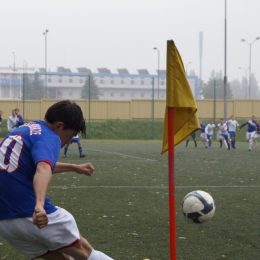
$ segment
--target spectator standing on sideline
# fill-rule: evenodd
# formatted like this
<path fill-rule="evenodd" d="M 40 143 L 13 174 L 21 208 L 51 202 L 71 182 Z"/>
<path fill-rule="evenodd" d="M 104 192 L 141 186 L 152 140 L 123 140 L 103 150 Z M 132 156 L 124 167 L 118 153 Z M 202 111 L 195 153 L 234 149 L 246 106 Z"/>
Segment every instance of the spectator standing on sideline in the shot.
<path fill-rule="evenodd" d="M 0 235 L 19 251 L 31 259 L 40 258 L 44 259 L 69 260 L 71 255 L 74 259 L 99 260 L 111 260 L 111 258 L 101 252 L 94 250 L 87 240 L 81 236 L 74 218 L 67 210 L 54 206 L 46 196 L 51 180 L 53 174 L 64 172 L 75 172 L 79 174 L 90 176 L 94 173 L 94 168 L 91 163 L 78 164 L 64 163 L 57 162 L 61 148 L 80 132 L 85 133 L 85 123 L 81 108 L 75 103 L 69 100 L 65 100 L 54 104 L 47 110 L 44 120 L 33 121 L 23 125 L 15 129 L 6 136 L 1 143 L 0 158 Z M 105 239 L 109 239 L 108 235 Z"/>
<path fill-rule="evenodd" d="M 22 125 L 24 124 L 24 120 L 21 114 L 20 113 L 19 109 L 17 107 L 15 110 L 16 115 L 18 119 L 16 123 L 16 128 L 17 128 Z"/>
<path fill-rule="evenodd" d="M 7 123 L 7 127 L 9 134 L 15 127 L 18 119 L 16 115 L 15 110 L 12 110 L 12 115 L 8 118 Z"/>

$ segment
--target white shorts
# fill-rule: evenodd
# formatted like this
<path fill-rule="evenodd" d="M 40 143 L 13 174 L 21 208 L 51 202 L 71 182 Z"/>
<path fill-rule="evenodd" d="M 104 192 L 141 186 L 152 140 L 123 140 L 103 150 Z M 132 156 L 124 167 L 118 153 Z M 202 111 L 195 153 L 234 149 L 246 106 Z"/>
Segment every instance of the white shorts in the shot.
<path fill-rule="evenodd" d="M 48 215 L 49 221 L 48 225 L 44 228 L 40 229 L 32 223 L 32 218 L 20 218 L 12 219 L 0 220 L 0 236 L 2 237 L 20 252 L 26 255 L 32 259 L 42 256 L 48 253 L 48 252 L 57 250 L 62 248 L 71 246 L 78 242 L 80 238 L 80 235 L 74 218 L 69 212 L 59 207 L 56 211 Z"/>
<path fill-rule="evenodd" d="M 256 131 L 252 131 L 254 132 L 247 132 L 246 135 L 246 140 L 250 140 L 250 139 L 255 137 Z"/>
<path fill-rule="evenodd" d="M 205 133 L 201 133 L 200 136 L 202 139 L 207 140 L 207 134 Z"/>

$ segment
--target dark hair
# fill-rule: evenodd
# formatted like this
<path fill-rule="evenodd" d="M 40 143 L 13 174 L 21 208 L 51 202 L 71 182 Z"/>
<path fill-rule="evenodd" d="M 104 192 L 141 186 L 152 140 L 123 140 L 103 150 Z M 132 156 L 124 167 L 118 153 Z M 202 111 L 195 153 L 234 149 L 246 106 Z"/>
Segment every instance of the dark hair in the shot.
<path fill-rule="evenodd" d="M 50 123 L 54 123 L 59 121 L 64 123 L 64 130 L 69 129 L 74 130 L 78 133 L 81 132 L 84 136 L 86 133 L 86 129 L 85 120 L 84 120 L 82 111 L 79 105 L 78 105 L 74 102 L 70 100 L 64 100 L 59 102 L 58 102 L 51 106 L 47 111 L 45 115 L 45 119 Z"/>

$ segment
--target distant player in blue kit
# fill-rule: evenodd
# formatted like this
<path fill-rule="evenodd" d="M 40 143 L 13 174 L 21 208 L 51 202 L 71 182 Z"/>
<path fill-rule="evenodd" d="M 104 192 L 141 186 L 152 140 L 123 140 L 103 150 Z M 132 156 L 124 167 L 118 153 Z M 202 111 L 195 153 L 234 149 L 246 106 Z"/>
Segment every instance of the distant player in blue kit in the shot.
<path fill-rule="evenodd" d="M 217 125 L 216 130 L 219 131 L 219 138 L 225 145 L 228 150 L 230 150 L 230 146 L 228 134 L 228 129 L 227 124 L 226 124 L 224 119 L 222 117 L 220 120 L 220 123 Z"/>
<path fill-rule="evenodd" d="M 248 126 L 248 127 L 246 135 L 246 139 L 249 143 L 249 147 L 248 151 L 251 151 L 253 142 L 256 134 L 257 128 L 257 126 L 255 122 L 256 121 L 255 116 L 252 116 L 251 120 L 249 120 L 242 124 L 239 128 L 239 130 L 246 125 Z"/>
<path fill-rule="evenodd" d="M 188 147 L 188 145 L 190 137 L 193 139 L 195 145 L 195 149 L 197 147 L 196 136 L 196 132 L 194 132 L 186 139 L 186 143 L 185 147 Z"/>
<path fill-rule="evenodd" d="M 81 108 L 75 103 L 69 100 L 65 100 L 54 104 L 47 110 L 44 120 L 34 121 L 30 122 L 19 127 L 10 132 L 3 140 L 0 145 L 0 237 L 4 238 L 9 244 L 31 259 L 39 258 L 49 260 L 69 260 L 71 255 L 72 259 L 103 260 L 111 260 L 111 258 L 101 252 L 94 250 L 87 240 L 81 236 L 74 218 L 69 212 L 62 208 L 53 205 L 50 200 L 46 196 L 53 174 L 64 172 L 75 172 L 79 174 L 90 176 L 94 173 L 94 168 L 91 163 L 78 164 L 64 163 L 57 162 L 61 148 L 80 132 L 85 133 L 85 122 Z"/>
<path fill-rule="evenodd" d="M 83 151 L 82 146 L 80 140 L 81 135 L 78 134 L 78 135 L 72 138 L 71 143 L 77 143 L 78 145 L 78 147 L 80 158 L 83 158 L 87 156 L 83 154 Z M 65 144 L 64 151 L 64 157 L 67 157 L 67 153 L 69 145 L 70 144 Z"/>
<path fill-rule="evenodd" d="M 213 120 L 210 120 L 210 122 L 205 128 L 205 132 L 207 136 L 209 146 L 210 148 L 212 143 L 213 129 L 216 127 L 215 124 L 213 124 Z"/>
<path fill-rule="evenodd" d="M 205 126 L 202 121 L 201 119 L 200 122 L 201 132 L 200 136 L 205 148 L 208 148 L 208 143 L 207 134 L 205 132 Z"/>
<path fill-rule="evenodd" d="M 239 125 L 237 121 L 235 119 L 234 115 L 232 115 L 230 120 L 229 120 L 226 122 L 228 126 L 228 132 L 230 136 L 231 140 L 231 147 L 234 149 L 236 149 L 235 143 L 236 135 L 236 127 L 239 127 Z"/>

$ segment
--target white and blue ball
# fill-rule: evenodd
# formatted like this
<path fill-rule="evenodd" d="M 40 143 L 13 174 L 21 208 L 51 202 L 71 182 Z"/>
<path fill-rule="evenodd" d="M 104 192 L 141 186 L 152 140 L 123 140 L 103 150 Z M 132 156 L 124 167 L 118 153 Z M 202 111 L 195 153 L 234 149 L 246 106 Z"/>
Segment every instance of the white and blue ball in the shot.
<path fill-rule="evenodd" d="M 187 194 L 184 198 L 182 202 L 182 209 L 184 216 L 192 222 L 198 223 L 202 223 L 207 221 L 211 219 L 214 215 L 215 211 L 215 204 L 213 199 L 211 195 L 205 191 L 197 190 L 198 191 L 193 191 Z"/>

